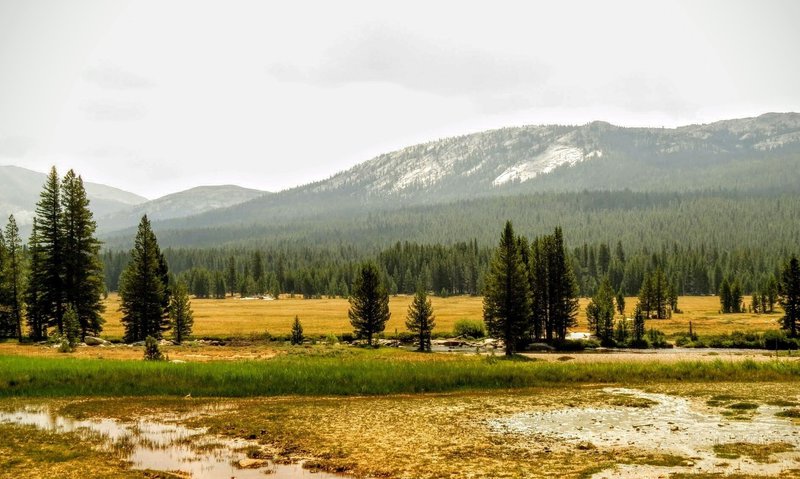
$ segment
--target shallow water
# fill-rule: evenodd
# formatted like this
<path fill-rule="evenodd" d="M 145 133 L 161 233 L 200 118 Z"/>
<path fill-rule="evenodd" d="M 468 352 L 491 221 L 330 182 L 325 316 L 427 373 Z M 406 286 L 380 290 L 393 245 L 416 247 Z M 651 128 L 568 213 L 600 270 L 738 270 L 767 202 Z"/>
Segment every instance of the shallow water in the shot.
<path fill-rule="evenodd" d="M 691 459 L 692 465 L 684 467 L 661 467 L 637 465 L 619 465 L 615 469 L 599 473 L 592 477 L 654 477 L 675 472 L 705 472 L 728 473 L 734 471 L 745 474 L 777 474 L 784 470 L 796 468 L 800 459 L 800 451 L 776 454 L 774 463 L 765 464 L 757 463 L 743 456 L 738 459 L 720 459 L 713 452 L 713 445 L 737 442 L 762 444 L 778 442 L 788 443 L 800 449 L 800 428 L 789 419 L 775 416 L 784 408 L 760 405 L 750 420 L 732 420 L 684 398 L 620 388 L 606 388 L 605 392 L 614 395 L 635 397 L 655 401 L 651 407 L 604 407 L 572 408 L 549 411 L 524 413 L 489 421 L 489 427 L 498 432 L 550 437 L 576 444 L 587 442 L 601 448 L 629 447 L 678 455 Z"/>
<path fill-rule="evenodd" d="M 340 479 L 344 476 L 320 472 L 316 473 L 302 468 L 302 464 L 283 464 L 267 463 L 256 469 L 244 469 L 237 467 L 239 461 L 246 458 L 246 454 L 237 451 L 250 446 L 258 446 L 257 442 L 240 439 L 232 439 L 208 435 L 205 429 L 188 428 L 177 424 L 146 419 L 128 423 L 110 419 L 99 419 L 77 420 L 53 414 L 46 408 L 30 408 L 9 412 L 0 412 L 0 423 L 34 426 L 40 429 L 62 433 L 71 432 L 100 435 L 105 440 L 107 448 L 119 451 L 123 458 L 131 463 L 131 468 L 164 471 L 180 471 L 199 479 L 263 479 L 267 478 L 284 479 L 295 478 Z"/>

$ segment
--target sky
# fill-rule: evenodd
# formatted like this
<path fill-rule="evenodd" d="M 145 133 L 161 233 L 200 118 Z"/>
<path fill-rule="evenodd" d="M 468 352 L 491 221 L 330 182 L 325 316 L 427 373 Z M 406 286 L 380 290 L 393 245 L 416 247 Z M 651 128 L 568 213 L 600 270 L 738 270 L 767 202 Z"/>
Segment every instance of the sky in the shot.
<path fill-rule="evenodd" d="M 324 1 L 72 0 L 0 0 L 0 163 L 40 170 L 73 168 L 88 181 L 104 183 L 152 198 L 198 185 L 230 183 L 274 192 L 327 177 L 379 154 L 438 138 L 495 128 L 528 124 L 581 124 L 600 119 L 624 126 L 675 126 L 757 115 L 770 111 L 800 111 L 799 2 L 791 0 L 595 1 Z"/>

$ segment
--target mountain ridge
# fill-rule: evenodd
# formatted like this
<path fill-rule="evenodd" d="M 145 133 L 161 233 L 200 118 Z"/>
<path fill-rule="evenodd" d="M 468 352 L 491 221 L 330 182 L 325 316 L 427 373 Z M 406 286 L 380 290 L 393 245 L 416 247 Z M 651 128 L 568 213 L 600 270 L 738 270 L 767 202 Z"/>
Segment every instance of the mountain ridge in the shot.
<path fill-rule="evenodd" d="M 329 213 L 345 214 L 371 208 L 399 208 L 415 205 L 433 204 L 485 196 L 588 190 L 693 191 L 711 188 L 800 190 L 800 113 L 767 113 L 760 116 L 669 128 L 623 127 L 600 121 L 579 125 L 532 125 L 501 128 L 421 143 L 380 155 L 324 179 L 226 208 L 156 225 L 160 229 L 188 229 L 264 223 Z"/>

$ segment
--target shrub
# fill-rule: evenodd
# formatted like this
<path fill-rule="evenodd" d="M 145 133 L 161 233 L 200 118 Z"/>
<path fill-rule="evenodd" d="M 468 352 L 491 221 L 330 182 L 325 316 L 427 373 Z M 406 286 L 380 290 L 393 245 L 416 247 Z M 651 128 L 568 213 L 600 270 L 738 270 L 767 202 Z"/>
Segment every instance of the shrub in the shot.
<path fill-rule="evenodd" d="M 482 338 L 486 336 L 486 328 L 485 323 L 481 320 L 459 319 L 461 320 L 456 321 L 453 332 L 454 336 L 462 336 L 472 338 Z"/>
<path fill-rule="evenodd" d="M 151 336 L 147 336 L 145 342 L 144 359 L 150 361 L 160 361 L 165 359 L 161 351 L 157 340 Z"/>
<path fill-rule="evenodd" d="M 647 338 L 648 342 L 652 348 L 667 348 L 669 345 L 666 340 L 666 337 L 664 333 L 658 330 L 651 328 L 647 334 Z"/>

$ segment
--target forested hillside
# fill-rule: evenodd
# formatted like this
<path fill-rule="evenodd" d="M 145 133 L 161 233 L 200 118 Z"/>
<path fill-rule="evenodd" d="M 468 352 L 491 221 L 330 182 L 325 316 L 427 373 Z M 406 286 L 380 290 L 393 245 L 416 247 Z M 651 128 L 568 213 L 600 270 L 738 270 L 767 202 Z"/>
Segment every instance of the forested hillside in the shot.
<path fill-rule="evenodd" d="M 379 210 L 438 204 L 487 197 L 550 192 L 611 191 L 627 190 L 643 192 L 687 192 L 729 190 L 758 193 L 795 192 L 800 190 L 800 113 L 773 114 L 750 118 L 676 128 L 623 128 L 600 122 L 579 126 L 530 126 L 499 129 L 417 145 L 374 158 L 325 180 L 256 199 L 234 207 L 221 209 L 184 219 L 154 224 L 156 230 L 200 230 L 216 227 L 266 226 L 324 215 L 350 215 Z"/>

